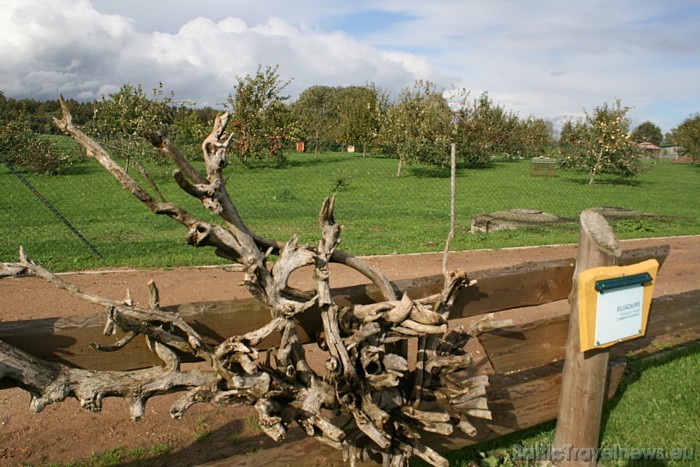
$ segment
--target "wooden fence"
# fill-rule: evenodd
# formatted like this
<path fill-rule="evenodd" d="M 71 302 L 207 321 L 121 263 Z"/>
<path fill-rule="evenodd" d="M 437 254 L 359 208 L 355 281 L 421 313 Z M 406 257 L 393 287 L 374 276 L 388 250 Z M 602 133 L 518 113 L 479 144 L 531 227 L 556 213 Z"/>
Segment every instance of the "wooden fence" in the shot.
<path fill-rule="evenodd" d="M 483 357 L 478 371 L 491 376 L 488 397 L 493 420 L 480 422 L 476 439 L 458 435 L 432 437 L 425 442 L 439 451 L 447 451 L 510 433 L 557 418 L 562 365 L 567 334 L 569 306 L 566 300 L 572 287 L 574 260 L 554 260 L 486 270 L 470 274 L 478 285 L 462 290 L 450 317 L 451 321 L 474 319 L 486 313 L 497 313 L 499 318 L 518 316 L 517 325 L 485 333 L 473 344 Z M 104 314 L 99 315 L 0 323 L 0 339 L 37 357 L 89 369 L 127 370 L 161 364 L 139 339 L 115 354 L 94 351 L 88 342 L 108 342 L 102 333 L 105 320 Z M 625 367 L 624 356 L 631 351 L 654 352 L 658 347 L 648 345 L 655 339 L 673 336 L 674 345 L 700 338 L 700 289 L 653 299 L 646 337 L 612 347 L 607 383 L 607 398 L 613 397 L 618 387 Z M 255 300 L 186 304 L 173 308 L 200 333 L 213 342 L 234 334 L 241 334 L 259 328 L 269 321 L 269 310 Z M 265 451 L 253 457 L 241 456 L 210 464 L 218 466 L 250 465 L 333 464 L 340 462 L 341 454 L 309 438 Z M 439 275 L 395 282 L 395 286 L 415 299 L 440 291 L 443 277 Z M 355 286 L 334 290 L 334 299 L 338 304 L 372 302 L 378 293 L 372 286 Z M 630 250 L 623 253 L 620 264 L 631 264 L 654 258 L 662 265 L 669 252 L 668 246 Z M 312 309 L 301 315 L 299 320 L 300 338 L 310 344 L 321 328 L 319 312 Z M 548 318 L 540 319 L 539 307 L 546 307 Z M 272 339 L 262 346 L 277 345 Z"/>

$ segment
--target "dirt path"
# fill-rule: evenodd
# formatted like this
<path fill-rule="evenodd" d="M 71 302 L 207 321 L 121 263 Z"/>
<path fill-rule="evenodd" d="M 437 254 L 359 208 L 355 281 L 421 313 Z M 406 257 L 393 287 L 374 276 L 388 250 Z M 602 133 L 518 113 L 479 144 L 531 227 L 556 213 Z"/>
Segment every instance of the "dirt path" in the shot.
<path fill-rule="evenodd" d="M 88 413 L 73 400 L 47 407 L 40 415 L 29 411 L 29 395 L 17 389 L 0 390 L 0 465 L 46 465 L 50 463 L 86 460 L 92 454 L 122 447 L 122 458 L 136 458 L 146 451 L 165 451 L 156 460 L 155 465 L 185 466 L 266 448 L 274 444 L 257 430 L 252 411 L 246 407 L 226 408 L 194 406 L 182 420 L 171 420 L 168 414 L 173 396 L 157 397 L 148 403 L 145 419 L 139 422 L 129 421 L 126 406 L 119 400 L 107 399 L 101 414 Z M 219 268 L 188 268 L 184 269 L 137 271 L 98 271 L 61 275 L 85 290 L 114 299 L 122 299 L 128 287 L 137 303 L 147 303 L 147 280 L 154 279 L 160 288 L 163 305 L 209 300 L 224 300 L 248 297 L 241 285 L 242 273 Z M 0 280 L 0 322 L 95 313 L 101 311 L 35 278 L 14 278 Z M 628 249 L 661 244 L 671 244 L 671 252 L 655 284 L 655 296 L 700 288 L 700 236 L 666 239 L 624 241 L 623 248 Z M 574 258 L 576 252 L 575 245 L 537 248 L 460 252 L 450 254 L 450 267 L 471 271 L 548 259 Z M 370 262 L 383 270 L 391 280 L 437 274 L 441 267 L 441 254 L 417 254 L 367 258 Z M 332 286 L 337 287 L 366 282 L 360 275 L 344 267 L 333 267 Z M 295 285 L 309 287 L 310 275 L 301 273 L 294 277 Z"/>

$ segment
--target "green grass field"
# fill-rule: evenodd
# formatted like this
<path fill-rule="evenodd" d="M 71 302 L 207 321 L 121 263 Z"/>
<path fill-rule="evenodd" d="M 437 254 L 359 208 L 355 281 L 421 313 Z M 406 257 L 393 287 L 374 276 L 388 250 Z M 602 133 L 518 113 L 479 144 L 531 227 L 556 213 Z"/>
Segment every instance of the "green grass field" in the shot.
<path fill-rule="evenodd" d="M 395 178 L 396 160 L 335 153 L 314 156 L 291 154 L 288 166 L 278 169 L 246 169 L 235 163 L 227 171 L 229 191 L 245 220 L 254 231 L 283 241 L 298 233 L 303 241 L 316 243 L 318 236 L 316 216 L 324 196 L 337 194 L 336 217 L 344 226 L 342 248 L 358 255 L 442 251 L 449 226 L 449 171 L 424 165 L 409 166 L 403 178 Z M 56 271 L 123 266 L 146 268 L 221 263 L 209 249 L 196 250 L 184 244 L 184 228 L 167 218 L 156 216 L 130 196 L 94 161 L 76 163 L 62 176 L 35 176 L 23 174 L 105 257 L 97 258 L 11 173 L 0 164 L 0 261 L 14 261 L 21 243 L 35 260 Z M 560 171 L 555 178 L 529 177 L 529 161 L 499 161 L 494 168 L 479 170 L 459 169 L 457 176 L 457 234 L 452 248 L 457 250 L 577 242 L 578 227 L 572 226 L 474 235 L 468 233 L 471 215 L 512 208 L 531 208 L 574 219 L 582 209 L 599 206 L 615 206 L 671 216 L 662 220 L 638 220 L 613 223 L 619 238 L 700 234 L 700 206 L 696 200 L 700 189 L 700 166 L 666 163 L 648 164 L 646 172 L 630 180 L 602 175 L 595 186 L 586 186 L 587 175 Z M 619 394 L 606 405 L 601 446 L 693 448 L 699 457 L 700 401 L 696 382 L 700 380 L 700 348 L 696 345 L 663 360 L 632 363 L 632 371 L 624 381 Z M 512 465 L 512 445 L 516 443 L 529 447 L 552 442 L 554 424 L 550 423 L 453 454 L 452 465 L 467 465 L 480 459 L 483 465 Z M 167 198 L 208 219 L 215 219 L 176 187 L 167 168 L 152 165 L 147 168 Z M 643 465 L 677 465 L 651 462 Z M 641 465 L 635 461 L 618 465 Z"/>
<path fill-rule="evenodd" d="M 449 228 L 449 170 L 423 165 L 410 165 L 404 177 L 395 178 L 396 160 L 381 158 L 363 158 L 358 155 L 327 153 L 315 160 L 312 155 L 291 154 L 287 167 L 276 169 L 246 169 L 235 163 L 227 169 L 229 190 L 245 221 L 256 232 L 283 241 L 298 233 L 303 241 L 316 243 L 318 236 L 316 216 L 324 197 L 336 193 L 336 218 L 344 226 L 342 248 L 356 255 L 441 251 Z M 169 219 L 154 215 L 127 193 L 94 160 L 75 164 L 63 176 L 24 175 L 105 258 L 97 258 L 13 174 L 0 164 L 0 261 L 14 261 L 18 244 L 23 244 L 32 258 L 57 271 L 116 266 L 157 267 L 219 263 L 211 250 L 196 250 L 183 244 L 184 228 Z M 574 219 L 582 209 L 599 206 L 616 206 L 673 216 L 662 221 L 638 220 L 615 223 L 619 238 L 678 235 L 700 233 L 700 210 L 696 198 L 700 188 L 700 166 L 662 162 L 648 165 L 646 172 L 630 180 L 601 175 L 596 185 L 586 186 L 586 175 L 559 171 L 557 178 L 530 177 L 528 161 L 499 161 L 494 168 L 476 170 L 460 168 L 457 174 L 457 233 L 452 249 L 472 249 L 576 242 L 578 234 L 576 226 L 541 228 L 489 234 L 468 234 L 471 215 L 506 209 L 527 207 Z M 153 165 L 146 167 L 167 198 L 209 219 L 214 219 L 176 186 L 168 168 Z"/>

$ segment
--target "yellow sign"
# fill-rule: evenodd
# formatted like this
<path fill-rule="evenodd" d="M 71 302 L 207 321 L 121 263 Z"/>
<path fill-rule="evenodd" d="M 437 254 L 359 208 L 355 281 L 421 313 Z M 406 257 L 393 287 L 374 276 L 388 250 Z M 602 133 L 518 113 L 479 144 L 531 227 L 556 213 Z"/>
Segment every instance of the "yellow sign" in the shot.
<path fill-rule="evenodd" d="M 578 307 L 581 351 L 608 347 L 620 342 L 643 336 L 646 331 L 653 290 L 653 285 L 659 266 L 657 260 L 652 259 L 634 265 L 591 268 L 581 273 L 578 278 Z"/>

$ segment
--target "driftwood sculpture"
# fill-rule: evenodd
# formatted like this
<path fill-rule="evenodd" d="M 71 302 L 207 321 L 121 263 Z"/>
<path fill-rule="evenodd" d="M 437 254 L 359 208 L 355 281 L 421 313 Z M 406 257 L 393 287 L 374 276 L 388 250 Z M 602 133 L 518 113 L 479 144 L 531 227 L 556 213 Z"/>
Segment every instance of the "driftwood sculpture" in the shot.
<path fill-rule="evenodd" d="M 464 273 L 446 273 L 442 293 L 416 301 L 405 295 L 398 298 L 390 282 L 378 270 L 339 250 L 341 228 L 334 219 L 334 198 L 325 198 L 318 217 L 321 235 L 317 246 L 301 245 L 296 237 L 283 244 L 255 235 L 245 225 L 228 194 L 222 171 L 227 164 L 226 152 L 231 136 L 226 131 L 229 114 L 220 115 L 202 146 L 207 176 L 200 174 L 167 138 L 153 132 L 145 137 L 167 155 L 178 168 L 173 175 L 179 186 L 224 221 L 220 224 L 204 221 L 161 197 L 156 198 L 129 176 L 99 144 L 75 126 L 62 99 L 63 119 L 54 121 L 58 128 L 77 141 L 134 196 L 156 214 L 167 215 L 187 227 L 187 242 L 197 247 L 213 246 L 217 255 L 243 265 L 247 290 L 271 308 L 271 322 L 258 330 L 216 343 L 207 342 L 175 313 L 160 309 L 157 285 L 149 282 L 150 298 L 148 309 L 135 306 L 129 297 L 120 303 L 86 293 L 33 262 L 20 247 L 20 263 L 5 263 L 5 272 L 38 276 L 76 296 L 105 308 L 108 317 L 104 333 L 111 336 L 118 327 L 127 335 L 112 345 L 93 345 L 100 351 L 117 351 L 141 334 L 162 363 L 159 367 L 130 371 L 92 371 L 40 360 L 0 341 L 0 378 L 9 378 L 32 395 L 31 408 L 37 413 L 47 405 L 73 396 L 88 410 L 100 411 L 103 397 L 122 397 L 129 403 L 132 419 L 142 418 L 146 401 L 153 395 L 184 390 L 184 395 L 171 409 L 171 416 L 180 418 L 190 405 L 201 402 L 220 405 L 250 404 L 256 409 L 263 431 L 275 440 L 283 440 L 289 426 L 296 421 L 309 436 L 343 451 L 350 464 L 371 454 L 381 455 L 384 465 L 404 465 L 415 455 L 434 465 L 448 465 L 442 456 L 421 442 L 422 431 L 449 435 L 456 429 L 474 437 L 477 431 L 469 419 L 491 417 L 485 396 L 489 378 L 470 373 L 471 356 L 463 349 L 467 341 L 485 330 L 506 325 L 487 318 L 467 328 L 448 329 L 447 320 L 456 292 L 471 283 Z M 362 273 L 383 292 L 383 303 L 337 307 L 331 297 L 328 263 L 339 262 Z M 295 317 L 315 304 L 321 309 L 324 330 L 317 343 L 328 352 L 324 373 L 314 371 L 307 362 L 296 332 Z M 314 267 L 315 291 L 309 292 L 293 289 L 287 284 L 291 273 L 304 266 Z M 206 370 L 181 370 L 181 355 L 194 355 L 209 364 Z M 256 347 L 273 332 L 281 335 L 280 347 L 268 350 L 262 359 Z M 417 354 L 409 357 L 407 341 L 415 338 Z"/>

